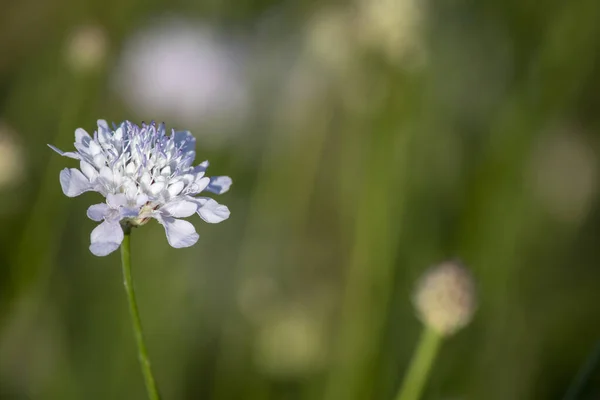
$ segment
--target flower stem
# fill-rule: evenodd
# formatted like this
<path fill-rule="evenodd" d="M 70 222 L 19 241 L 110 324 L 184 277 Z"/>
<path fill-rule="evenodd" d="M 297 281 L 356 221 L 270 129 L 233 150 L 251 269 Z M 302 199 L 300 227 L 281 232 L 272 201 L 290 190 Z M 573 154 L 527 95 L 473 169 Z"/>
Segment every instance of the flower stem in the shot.
<path fill-rule="evenodd" d="M 150 400 L 160 400 L 159 394 L 155 380 L 151 370 L 151 365 L 144 339 L 133 283 L 131 271 L 130 242 L 130 229 L 126 228 L 124 238 L 121 247 L 121 254 L 124 283 L 125 289 L 127 293 L 130 312 L 132 320 L 132 324 L 138 350 L 138 355 L 148 394 Z"/>
<path fill-rule="evenodd" d="M 442 341 L 442 336 L 429 327 L 425 326 L 422 333 L 416 350 L 411 361 L 408 371 L 398 394 L 395 400 L 415 400 L 419 399 L 439 348 Z"/>

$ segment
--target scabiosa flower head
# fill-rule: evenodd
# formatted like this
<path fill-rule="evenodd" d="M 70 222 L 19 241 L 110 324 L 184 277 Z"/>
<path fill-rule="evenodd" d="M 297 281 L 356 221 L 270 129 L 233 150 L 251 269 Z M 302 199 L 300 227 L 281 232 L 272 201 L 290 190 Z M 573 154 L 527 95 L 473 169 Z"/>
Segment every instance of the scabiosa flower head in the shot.
<path fill-rule="evenodd" d="M 436 266 L 427 271 L 421 279 L 415 292 L 414 303 L 419 317 L 424 324 L 444 336 L 451 335 L 468 324 L 471 320 L 476 307 L 475 284 L 471 274 L 461 263 L 454 261 L 447 261 Z"/>
<path fill-rule="evenodd" d="M 99 120 L 97 130 L 92 138 L 86 131 L 80 128 L 75 131 L 75 152 L 64 152 L 50 145 L 53 150 L 60 154 L 80 161 L 80 168 L 63 169 L 60 174 L 60 183 L 65 196 L 74 197 L 88 191 L 98 192 L 106 198 L 106 202 L 90 206 L 87 212 L 88 218 L 101 223 L 91 233 L 90 251 L 97 256 L 107 255 L 119 248 L 124 236 L 123 226 L 127 229 L 145 224 L 153 217 L 165 228 L 168 243 L 175 248 L 189 247 L 194 244 L 199 238 L 192 223 L 177 218 L 188 217 L 196 213 L 206 222 L 217 223 L 227 219 L 230 213 L 228 208 L 209 198 L 196 196 L 203 191 L 221 194 L 227 191 L 232 183 L 231 178 L 223 176 L 209 178 L 205 176 L 208 160 L 196 166 L 192 166 L 195 156 L 195 138 L 187 131 L 174 131 L 168 136 L 164 124 L 144 124 L 140 127 L 126 120 L 112 130 L 104 120 Z"/>

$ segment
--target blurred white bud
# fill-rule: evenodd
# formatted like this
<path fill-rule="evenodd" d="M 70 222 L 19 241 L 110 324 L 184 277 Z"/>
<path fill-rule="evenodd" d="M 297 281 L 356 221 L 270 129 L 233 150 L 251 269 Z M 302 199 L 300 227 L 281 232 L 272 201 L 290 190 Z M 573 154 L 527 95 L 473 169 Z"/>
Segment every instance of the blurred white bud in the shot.
<path fill-rule="evenodd" d="M 590 145 L 585 142 L 580 134 L 573 129 L 562 129 L 546 135 L 542 136 L 534 149 L 531 160 L 529 174 L 529 186 L 545 210 L 558 220 L 567 223 L 576 223 L 582 220 L 588 212 L 596 193 L 598 177 L 597 169 L 598 165 L 596 155 Z"/>
<path fill-rule="evenodd" d="M 355 50 L 356 46 L 353 36 L 354 35 L 353 28 L 353 16 L 350 11 L 344 8 L 332 8 L 316 14 L 308 21 L 306 43 L 308 54 L 318 61 L 325 67 L 338 72 L 348 69 L 356 56 Z"/>
<path fill-rule="evenodd" d="M 255 346 L 255 361 L 258 367 L 265 373 L 274 377 L 283 378 L 308 374 L 321 369 L 326 361 L 327 353 L 326 349 L 323 323 L 319 316 L 299 307 L 288 307 L 282 309 L 259 329 Z"/>
<path fill-rule="evenodd" d="M 420 32 L 424 13 L 418 0 L 357 0 L 357 24 L 356 31 L 360 42 L 365 46 L 381 52 L 394 62 L 417 61 L 421 61 L 424 55 Z"/>
<path fill-rule="evenodd" d="M 169 118 L 179 125 L 191 127 L 198 126 L 213 128 L 229 127 L 242 121 L 247 114 L 249 103 L 249 87 L 243 67 L 246 63 L 242 49 L 231 40 L 208 26 L 200 26 L 197 22 L 176 19 L 155 22 L 126 41 L 117 69 L 113 87 L 132 110 L 140 114 L 143 118 L 160 120 Z M 223 130 L 219 129 L 219 134 L 223 135 Z"/>
<path fill-rule="evenodd" d="M 97 69 L 102 66 L 106 58 L 109 44 L 106 32 L 100 26 L 92 25 L 85 25 L 77 28 L 70 34 L 66 44 L 65 55 L 67 65 L 75 72 L 85 72 Z"/>
<path fill-rule="evenodd" d="M 473 278 L 469 271 L 459 263 L 454 261 L 447 261 L 436 266 L 427 271 L 420 280 L 416 289 L 413 301 L 418 315 L 423 324 L 444 336 L 451 335 L 468 324 L 471 320 L 476 308 L 476 301 L 475 286 Z"/>
<path fill-rule="evenodd" d="M 21 146 L 17 143 L 16 133 L 7 125 L 0 121 L 0 188 L 14 184 L 21 180 L 24 172 L 25 163 L 23 157 L 23 152 Z"/>

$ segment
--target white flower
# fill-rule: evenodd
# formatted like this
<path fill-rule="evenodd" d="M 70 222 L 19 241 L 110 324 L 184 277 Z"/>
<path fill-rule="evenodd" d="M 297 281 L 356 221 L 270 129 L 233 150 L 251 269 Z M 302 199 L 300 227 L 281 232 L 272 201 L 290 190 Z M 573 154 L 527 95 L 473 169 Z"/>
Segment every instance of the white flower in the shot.
<path fill-rule="evenodd" d="M 65 50 L 65 55 L 67 64 L 73 71 L 80 72 L 84 72 L 94 70 L 98 68 L 103 64 L 109 49 L 109 42 L 106 32 L 101 26 L 91 25 L 83 25 L 72 32 L 66 45 Z"/>
<path fill-rule="evenodd" d="M 183 19 L 174 19 L 155 22 L 126 41 L 122 55 L 117 65 L 114 86 L 117 92 L 132 110 L 143 115 L 149 114 L 172 118 L 191 126 L 234 126 L 242 120 L 247 113 L 249 102 L 249 90 L 248 83 L 244 76 L 245 60 L 243 48 L 211 27 Z M 221 137 L 224 130 L 216 129 Z M 211 133 L 211 128 L 203 131 Z"/>
<path fill-rule="evenodd" d="M 228 208 L 209 198 L 195 196 L 204 190 L 218 194 L 226 193 L 232 182 L 231 178 L 223 176 L 209 178 L 204 176 L 208 161 L 192 167 L 195 156 L 195 138 L 187 131 L 172 131 L 172 135 L 166 135 L 164 124 L 144 124 L 140 127 L 128 121 L 111 130 L 105 120 L 98 120 L 98 128 L 93 138 L 84 130 L 80 128 L 75 131 L 75 152 L 64 152 L 50 145 L 53 150 L 60 154 L 80 161 L 80 168 L 63 169 L 60 174 L 60 182 L 65 196 L 74 197 L 88 191 L 98 192 L 106 198 L 106 202 L 90 206 L 87 212 L 88 218 L 102 223 L 92 231 L 90 251 L 97 256 L 104 256 L 116 250 L 120 245 L 124 236 L 123 226 L 132 227 L 143 225 L 152 217 L 164 226 L 169 244 L 176 248 L 192 246 L 199 238 L 191 223 L 176 218 L 188 217 L 196 213 L 206 222 L 217 223 L 227 219 L 230 213 Z"/>

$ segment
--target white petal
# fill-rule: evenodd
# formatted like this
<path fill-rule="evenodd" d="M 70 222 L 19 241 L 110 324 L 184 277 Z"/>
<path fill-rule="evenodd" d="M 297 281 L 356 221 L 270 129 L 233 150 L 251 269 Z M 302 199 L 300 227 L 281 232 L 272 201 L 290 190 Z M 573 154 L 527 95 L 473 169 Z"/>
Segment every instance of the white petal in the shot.
<path fill-rule="evenodd" d="M 149 191 L 149 190 L 151 183 L 152 180 L 150 175 L 148 172 L 144 172 L 141 177 L 140 180 L 140 187 L 145 191 Z"/>
<path fill-rule="evenodd" d="M 116 208 L 127 205 L 127 198 L 125 194 L 121 193 L 116 194 L 108 193 L 106 197 L 107 202 L 112 208 Z"/>
<path fill-rule="evenodd" d="M 94 221 L 102 221 L 106 215 L 107 215 L 110 210 L 110 207 L 105 203 L 99 203 L 101 204 L 96 204 L 89 207 L 87 211 L 87 216 Z"/>
<path fill-rule="evenodd" d="M 105 185 L 110 187 L 114 187 L 115 180 L 114 177 L 114 173 L 112 169 L 108 167 L 104 166 L 100 168 L 99 173 L 99 177 L 100 179 Z"/>
<path fill-rule="evenodd" d="M 96 227 L 91 233 L 91 240 L 90 251 L 97 256 L 105 256 L 118 249 L 124 237 L 123 230 L 118 222 L 109 222 L 105 221 Z"/>
<path fill-rule="evenodd" d="M 141 193 L 137 195 L 135 199 L 135 203 L 136 207 L 140 207 L 147 203 L 148 201 L 148 197 L 146 194 L 142 193 Z"/>
<path fill-rule="evenodd" d="M 86 143 L 80 143 L 76 142 L 75 141 L 74 146 L 79 153 L 86 156 L 93 157 L 90 155 L 89 148 L 89 143 L 91 140 L 84 139 L 84 142 L 88 142 Z"/>
<path fill-rule="evenodd" d="M 180 131 L 174 133 L 174 141 L 177 148 L 181 147 L 183 153 L 194 152 L 196 139 L 194 137 L 189 131 Z"/>
<path fill-rule="evenodd" d="M 125 170 L 128 175 L 133 175 L 137 169 L 137 167 L 135 163 L 133 162 L 129 162 L 127 165 Z"/>
<path fill-rule="evenodd" d="M 171 175 L 171 170 L 170 166 L 167 165 L 167 166 L 162 169 L 161 171 L 161 175 L 165 175 L 167 176 Z"/>
<path fill-rule="evenodd" d="M 205 160 L 197 166 L 195 167 L 194 168 L 194 173 L 200 173 L 200 172 L 204 173 L 208 167 L 209 165 L 209 164 L 208 160 Z"/>
<path fill-rule="evenodd" d="M 103 129 L 109 131 L 111 130 L 106 120 L 100 119 L 97 120 L 97 125 L 99 129 Z"/>
<path fill-rule="evenodd" d="M 140 208 L 138 207 L 134 207 L 127 206 L 123 207 L 119 207 L 119 213 L 120 219 L 127 218 L 131 218 L 138 217 L 140 213 Z"/>
<path fill-rule="evenodd" d="M 186 221 L 176 219 L 172 217 L 162 215 L 157 215 L 157 220 L 164 226 L 168 242 L 172 247 L 177 248 L 189 247 L 196 243 L 199 237 L 195 230 L 194 226 L 190 223 Z"/>
<path fill-rule="evenodd" d="M 210 178 L 210 182 L 206 189 L 208 191 L 217 194 L 223 194 L 229 190 L 232 183 L 232 179 L 227 176 L 219 176 Z"/>
<path fill-rule="evenodd" d="M 227 206 L 220 204 L 214 200 L 209 198 L 199 198 L 197 199 L 199 206 L 197 212 L 202 219 L 206 222 L 211 223 L 217 223 L 221 222 L 225 220 L 230 217 L 230 212 Z"/>
<path fill-rule="evenodd" d="M 156 182 L 150 186 L 150 192 L 151 194 L 156 196 L 158 194 L 166 187 L 166 184 L 163 182 Z"/>
<path fill-rule="evenodd" d="M 197 212 L 198 206 L 196 202 L 184 200 L 183 199 L 170 202 L 160 208 L 160 212 L 166 212 L 170 216 L 181 218 L 188 217 Z"/>
<path fill-rule="evenodd" d="M 122 126 L 120 126 L 114 131 L 113 138 L 119 141 L 122 141 L 123 137 L 123 130 Z"/>
<path fill-rule="evenodd" d="M 101 147 L 96 141 L 92 140 L 91 140 L 89 144 L 89 152 L 92 156 L 96 156 L 96 155 L 101 153 L 102 152 L 102 148 Z"/>
<path fill-rule="evenodd" d="M 171 196 L 176 196 L 181 193 L 185 185 L 184 182 L 180 181 L 177 181 L 169 186 L 168 188 L 168 192 L 169 192 Z"/>
<path fill-rule="evenodd" d="M 75 131 L 75 135 L 76 143 L 86 144 L 84 143 L 87 142 L 86 138 L 90 140 L 91 140 L 91 138 L 89 134 L 83 129 L 81 128 L 77 128 Z"/>
<path fill-rule="evenodd" d="M 57 153 L 62 156 L 68 157 L 73 159 L 80 160 L 81 158 L 80 154 L 79 154 L 75 152 L 64 152 L 61 150 L 52 145 L 48 144 L 49 147 Z"/>
<path fill-rule="evenodd" d="M 122 185 L 122 189 L 124 192 L 128 200 L 131 204 L 133 204 L 137 196 L 138 192 L 138 188 L 134 181 L 129 178 L 126 178 Z"/>
<path fill-rule="evenodd" d="M 203 177 L 199 179 L 197 177 L 196 180 L 189 186 L 187 191 L 186 192 L 190 194 L 197 194 L 201 192 L 207 187 L 211 180 L 207 177 Z"/>
<path fill-rule="evenodd" d="M 110 143 L 111 135 L 111 131 L 105 127 L 99 124 L 98 127 L 98 133 L 97 137 L 99 142 L 104 145 Z"/>
<path fill-rule="evenodd" d="M 69 197 L 73 197 L 77 196 L 86 191 L 92 190 L 92 186 L 89 181 L 82 172 L 77 169 L 71 168 L 73 169 L 63 169 L 60 173 L 60 183 L 64 194 Z"/>
<path fill-rule="evenodd" d="M 105 165 L 107 165 L 107 160 L 106 156 L 102 153 L 100 153 L 93 156 L 93 161 L 95 166 L 100 169 L 104 167 L 109 168 Z"/>
<path fill-rule="evenodd" d="M 81 160 L 80 165 L 81 170 L 86 177 L 91 181 L 94 181 L 98 176 L 98 172 L 92 165 L 85 161 Z"/>

